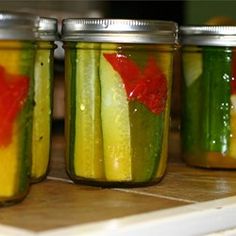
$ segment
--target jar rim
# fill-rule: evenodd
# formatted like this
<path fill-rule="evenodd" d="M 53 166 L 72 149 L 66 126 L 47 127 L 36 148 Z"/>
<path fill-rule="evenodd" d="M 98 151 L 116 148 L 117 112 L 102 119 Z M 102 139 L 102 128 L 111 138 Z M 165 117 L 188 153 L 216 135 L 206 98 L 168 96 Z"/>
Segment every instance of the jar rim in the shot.
<path fill-rule="evenodd" d="M 40 17 L 38 32 L 38 38 L 39 40 L 48 41 L 53 41 L 59 39 L 58 32 L 58 20 L 56 18 L 44 17 Z"/>
<path fill-rule="evenodd" d="M 183 45 L 194 45 L 219 46 L 236 46 L 236 26 L 219 25 L 215 26 L 211 25 L 196 25 L 194 26 L 180 26 L 179 37 L 180 35 L 180 43 Z"/>
<path fill-rule="evenodd" d="M 130 43 L 157 43 L 176 44 L 178 40 L 178 26 L 176 22 L 171 21 L 149 20 L 120 19 L 89 18 L 71 18 L 62 20 L 62 41 L 72 41 L 95 42 L 107 42 Z"/>
<path fill-rule="evenodd" d="M 0 14 L 0 39 L 9 40 L 15 40 L 13 39 L 22 40 L 32 40 L 36 39 L 37 35 L 38 25 L 39 27 L 39 21 L 40 17 L 32 14 L 30 13 L 23 12 L 19 12 L 1 11 Z"/>

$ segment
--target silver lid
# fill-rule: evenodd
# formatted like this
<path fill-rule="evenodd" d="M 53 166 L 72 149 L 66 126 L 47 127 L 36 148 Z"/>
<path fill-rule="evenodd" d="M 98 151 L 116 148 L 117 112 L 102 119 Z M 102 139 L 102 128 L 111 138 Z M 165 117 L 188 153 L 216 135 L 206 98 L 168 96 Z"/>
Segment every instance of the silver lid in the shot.
<path fill-rule="evenodd" d="M 36 38 L 37 36 L 37 30 L 39 22 L 39 17 L 36 16 L 28 13 L 12 12 L 0 12 L 0 39 L 5 40 L 15 40 L 13 39 L 22 40 L 32 40 Z"/>
<path fill-rule="evenodd" d="M 57 19 L 53 18 L 44 17 L 40 17 L 38 33 L 39 33 L 38 38 L 39 36 L 39 40 L 48 41 L 53 41 L 58 39 L 58 36 Z"/>
<path fill-rule="evenodd" d="M 236 46 L 236 26 L 209 26 L 205 25 L 207 26 L 181 26 L 180 29 L 180 43 L 184 45 L 198 45 L 205 46 L 203 45 L 210 46 Z"/>
<path fill-rule="evenodd" d="M 129 43 L 157 43 L 172 44 L 177 43 L 177 35 L 178 28 L 177 23 L 169 21 L 142 20 L 115 19 L 65 19 L 62 23 L 62 40 L 67 41 L 73 41 L 96 42 L 106 42 Z"/>

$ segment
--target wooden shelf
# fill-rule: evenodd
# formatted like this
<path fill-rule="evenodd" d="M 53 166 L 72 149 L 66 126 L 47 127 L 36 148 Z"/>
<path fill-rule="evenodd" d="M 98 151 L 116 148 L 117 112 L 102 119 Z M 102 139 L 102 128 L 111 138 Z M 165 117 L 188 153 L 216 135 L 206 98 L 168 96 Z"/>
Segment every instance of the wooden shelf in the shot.
<path fill-rule="evenodd" d="M 0 232 L 7 229 L 8 235 L 14 235 L 17 229 L 19 233 L 23 230 L 29 234 L 39 233 L 44 234 L 48 232 L 58 231 L 74 226 L 78 227 L 99 222 L 110 222 L 110 220 L 121 220 L 125 218 L 147 215 L 155 213 L 158 220 L 158 215 L 168 211 L 170 215 L 177 209 L 182 209 L 180 212 L 186 211 L 191 213 L 198 205 L 201 210 L 202 204 L 214 203 L 217 199 L 224 202 L 229 199 L 232 204 L 232 196 L 236 195 L 236 173 L 233 171 L 221 171 L 192 168 L 185 165 L 180 158 L 179 133 L 171 133 L 170 138 L 170 144 L 168 168 L 166 174 L 160 183 L 148 187 L 124 189 L 120 188 L 106 188 L 92 187 L 74 184 L 67 176 L 65 172 L 64 159 L 64 151 L 65 143 L 62 135 L 54 135 L 53 139 L 51 167 L 48 177 L 43 182 L 32 185 L 29 194 L 23 202 L 13 206 L 1 208 L 0 215 Z M 217 201 L 215 206 L 219 207 L 220 202 Z M 15 229 L 8 229 L 9 226 Z"/>

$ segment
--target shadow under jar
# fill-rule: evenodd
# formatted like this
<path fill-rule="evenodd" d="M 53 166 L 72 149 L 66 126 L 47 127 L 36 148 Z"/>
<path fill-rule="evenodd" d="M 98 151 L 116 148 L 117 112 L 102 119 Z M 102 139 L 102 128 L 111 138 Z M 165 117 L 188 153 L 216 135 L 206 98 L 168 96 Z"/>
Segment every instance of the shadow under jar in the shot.
<path fill-rule="evenodd" d="M 236 76 L 236 27 L 232 26 L 182 26 L 180 29 L 180 39 L 182 46 L 183 78 L 182 95 L 182 120 L 181 125 L 182 149 L 185 161 L 188 165 L 210 168 L 221 168 L 236 169 Z"/>
<path fill-rule="evenodd" d="M 177 26 L 175 22 L 135 20 L 89 19 L 64 19 L 62 29 L 62 38 L 64 42 L 65 54 L 66 110 L 65 134 L 66 140 L 66 166 L 68 174 L 75 182 L 101 186 L 119 186 L 123 187 L 130 186 L 144 185 L 160 181 L 165 172 L 167 157 L 168 136 L 173 59 L 173 53 L 176 47 L 177 39 Z"/>

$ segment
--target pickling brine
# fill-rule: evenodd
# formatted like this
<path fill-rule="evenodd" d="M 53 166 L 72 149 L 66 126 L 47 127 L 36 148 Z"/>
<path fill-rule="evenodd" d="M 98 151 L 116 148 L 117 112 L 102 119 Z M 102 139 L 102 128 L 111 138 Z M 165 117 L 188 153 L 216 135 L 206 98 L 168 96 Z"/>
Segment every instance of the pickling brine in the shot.
<path fill-rule="evenodd" d="M 106 186 L 125 186 L 140 185 L 159 181 L 165 172 L 167 157 L 168 135 L 172 73 L 173 45 L 109 43 L 105 42 L 75 42 L 67 41 L 63 44 L 65 49 L 66 91 L 66 147 L 67 171 L 75 182 Z"/>

